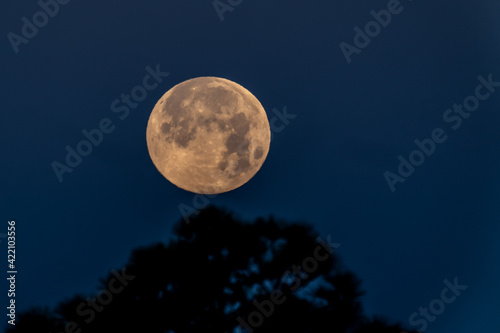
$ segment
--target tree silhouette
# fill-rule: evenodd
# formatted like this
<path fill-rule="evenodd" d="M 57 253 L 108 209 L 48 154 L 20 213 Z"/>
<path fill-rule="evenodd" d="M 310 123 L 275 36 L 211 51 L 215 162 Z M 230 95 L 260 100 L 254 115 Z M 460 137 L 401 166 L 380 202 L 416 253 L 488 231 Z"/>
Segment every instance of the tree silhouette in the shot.
<path fill-rule="evenodd" d="M 168 244 L 161 243 L 134 250 L 124 269 L 120 272 L 114 271 L 100 281 L 99 291 L 91 297 L 75 296 L 62 302 L 51 312 L 46 308 L 34 308 L 20 315 L 16 326 L 7 328 L 8 333 L 29 332 L 94 332 L 123 332 L 174 333 L 213 332 L 221 333 L 248 332 L 290 332 L 395 333 L 406 332 L 399 324 L 391 325 L 378 318 L 372 319 L 364 315 L 361 303 L 360 281 L 340 263 L 328 238 L 322 240 L 309 224 L 277 222 L 274 218 L 258 219 L 253 223 L 243 223 L 225 210 L 211 206 L 201 211 L 187 224 L 182 220 L 174 226 L 174 236 Z"/>

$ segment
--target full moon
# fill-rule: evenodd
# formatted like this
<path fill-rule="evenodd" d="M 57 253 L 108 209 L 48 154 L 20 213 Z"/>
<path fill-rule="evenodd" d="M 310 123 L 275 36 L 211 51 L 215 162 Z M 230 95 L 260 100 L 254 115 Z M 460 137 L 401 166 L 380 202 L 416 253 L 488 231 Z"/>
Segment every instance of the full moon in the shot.
<path fill-rule="evenodd" d="M 271 134 L 266 112 L 257 98 L 246 89 L 238 84 L 226 79 L 215 77 L 198 77 L 178 84 L 165 93 L 155 105 L 149 119 L 146 132 L 147 145 L 150 156 L 158 171 L 173 184 L 187 191 L 203 194 L 217 194 L 233 190 L 248 182 L 260 169 L 269 151 Z"/>

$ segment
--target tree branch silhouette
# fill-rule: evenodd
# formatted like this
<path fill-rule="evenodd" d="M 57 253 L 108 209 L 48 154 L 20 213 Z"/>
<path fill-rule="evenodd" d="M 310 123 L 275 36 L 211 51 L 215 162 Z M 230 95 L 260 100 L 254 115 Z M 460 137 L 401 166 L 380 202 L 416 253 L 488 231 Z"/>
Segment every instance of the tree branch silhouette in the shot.
<path fill-rule="evenodd" d="M 336 253 L 328 250 L 327 243 L 318 243 L 319 236 L 309 224 L 277 221 L 272 217 L 267 219 L 259 218 L 253 223 L 244 223 L 225 210 L 211 206 L 201 211 L 188 225 L 181 220 L 174 226 L 172 239 L 166 244 L 160 243 L 133 250 L 129 260 L 121 272 L 114 271 L 100 281 L 98 294 L 88 297 L 77 295 L 63 301 L 51 311 L 47 308 L 34 308 L 20 315 L 16 326 L 7 328 L 8 333 L 31 332 L 94 332 L 173 332 L 177 333 L 210 332 L 291 332 L 400 333 L 405 330 L 398 324 L 390 324 L 379 318 L 369 318 L 363 314 L 361 281 L 341 264 Z"/>

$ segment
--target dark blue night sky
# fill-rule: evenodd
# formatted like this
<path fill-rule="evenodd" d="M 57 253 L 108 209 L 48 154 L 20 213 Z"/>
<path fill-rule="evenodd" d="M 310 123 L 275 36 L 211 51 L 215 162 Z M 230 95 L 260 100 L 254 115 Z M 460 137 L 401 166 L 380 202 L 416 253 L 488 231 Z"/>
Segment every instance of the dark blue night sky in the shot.
<path fill-rule="evenodd" d="M 210 199 L 210 203 L 228 208 L 246 220 L 272 215 L 291 221 L 306 221 L 341 245 L 338 251 L 344 263 L 362 279 L 366 310 L 409 325 L 411 315 L 440 297 L 446 280 L 468 286 L 433 322 L 429 322 L 426 332 L 492 332 L 500 330 L 500 130 L 500 2 L 493 0 L 432 2 L 423 0 L 341 1 L 220 1 L 236 4 L 219 16 L 211 0 L 151 1 L 112 0 L 104 2 L 68 0 L 31 38 L 22 38 L 23 16 L 32 22 L 41 5 L 34 0 L 4 3 L 0 25 L 3 32 L 1 82 L 2 110 L 0 155 L 2 164 L 0 233 L 7 233 L 7 221 L 16 220 L 17 266 L 16 303 L 18 312 L 39 304 L 52 306 L 76 293 L 94 292 L 99 278 L 123 266 L 134 248 L 169 239 L 173 224 L 182 218 L 178 205 L 193 205 L 194 194 L 175 187 L 158 173 L 148 154 L 145 134 L 148 117 L 159 98 L 177 83 L 199 76 L 218 76 L 240 83 L 260 100 L 270 119 L 278 118 L 267 160 L 251 182 L 235 190 Z M 52 168 L 54 160 L 64 165 L 68 146 L 74 149 L 85 137 L 82 131 L 96 129 L 103 122 L 109 132 L 71 172 L 62 174 L 62 183 Z M 156 69 L 158 85 L 126 112 L 114 112 L 112 103 L 140 85 L 147 74 Z M 369 23 L 367 36 L 364 27 L 382 10 L 392 12 L 390 20 L 379 17 L 384 26 Z M 0 243 L 7 271 L 7 239 Z M 2 308 L 9 304 L 5 295 Z"/>

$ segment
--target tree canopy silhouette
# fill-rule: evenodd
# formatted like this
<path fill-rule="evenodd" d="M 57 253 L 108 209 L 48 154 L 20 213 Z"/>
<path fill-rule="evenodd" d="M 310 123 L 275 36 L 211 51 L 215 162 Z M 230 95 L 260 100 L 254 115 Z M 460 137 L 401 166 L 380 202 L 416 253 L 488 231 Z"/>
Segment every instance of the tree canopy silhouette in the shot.
<path fill-rule="evenodd" d="M 59 303 L 55 309 L 35 308 L 20 314 L 16 325 L 8 327 L 8 333 L 29 332 L 94 332 L 138 332 L 159 333 L 228 332 L 281 332 L 314 333 L 323 332 L 356 333 L 396 333 L 407 332 L 398 324 L 391 325 L 379 318 L 370 318 L 364 315 L 360 298 L 364 294 L 360 289 L 360 281 L 340 263 L 329 238 L 321 238 L 310 225 L 303 223 L 287 223 L 270 218 L 259 218 L 253 223 L 244 223 L 225 210 L 211 206 L 199 212 L 188 224 L 181 220 L 174 226 L 174 235 L 168 244 L 160 243 L 134 250 L 123 270 L 113 271 L 101 281 L 99 291 L 88 297 L 77 295 Z"/>

